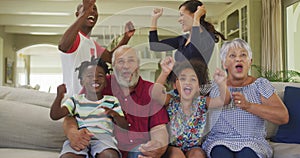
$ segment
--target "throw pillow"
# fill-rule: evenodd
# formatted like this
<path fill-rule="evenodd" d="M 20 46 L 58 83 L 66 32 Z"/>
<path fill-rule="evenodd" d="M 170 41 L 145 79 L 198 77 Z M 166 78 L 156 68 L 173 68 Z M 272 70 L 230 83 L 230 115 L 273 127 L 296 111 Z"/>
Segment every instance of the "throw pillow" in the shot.
<path fill-rule="evenodd" d="M 299 136 L 300 130 L 300 117 L 299 113 L 300 111 L 300 98 L 299 100 L 300 94 L 300 88 L 288 86 L 285 88 L 284 95 L 284 102 L 288 110 L 289 114 L 289 120 L 288 124 L 280 125 L 276 134 L 271 140 L 274 142 L 285 143 L 296 143 L 300 144 L 300 134 Z"/>

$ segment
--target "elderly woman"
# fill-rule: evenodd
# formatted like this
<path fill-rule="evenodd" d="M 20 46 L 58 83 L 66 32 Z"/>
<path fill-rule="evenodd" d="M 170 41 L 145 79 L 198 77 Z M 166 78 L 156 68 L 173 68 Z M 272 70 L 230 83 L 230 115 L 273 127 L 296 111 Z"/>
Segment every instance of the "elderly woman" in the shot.
<path fill-rule="evenodd" d="M 234 39 L 234 40 L 224 43 L 221 49 L 221 59 L 223 67 L 228 72 L 227 80 L 227 84 L 230 91 L 232 100 L 230 105 L 225 105 L 221 110 L 213 109 L 211 116 L 211 130 L 203 144 L 203 149 L 207 152 L 207 156 L 213 158 L 272 158 L 272 149 L 265 139 L 266 133 L 264 123 L 265 119 L 276 124 L 284 124 L 288 122 L 289 118 L 287 109 L 281 100 L 275 93 L 275 89 L 267 79 L 263 78 L 258 78 L 248 75 L 248 72 L 252 63 L 252 52 L 248 44 L 243 39 Z M 210 94 L 212 98 L 219 95 L 219 91 L 214 84 Z"/>

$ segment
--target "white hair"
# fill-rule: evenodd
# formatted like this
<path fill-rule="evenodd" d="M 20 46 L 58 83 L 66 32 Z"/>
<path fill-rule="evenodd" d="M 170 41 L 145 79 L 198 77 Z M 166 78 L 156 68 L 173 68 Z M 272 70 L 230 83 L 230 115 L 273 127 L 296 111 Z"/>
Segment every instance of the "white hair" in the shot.
<path fill-rule="evenodd" d="M 220 50 L 220 57 L 223 62 L 225 62 L 226 57 L 229 50 L 229 49 L 234 48 L 242 48 L 246 49 L 246 50 L 248 53 L 250 60 L 252 59 L 252 51 L 248 43 L 242 39 L 238 38 L 236 38 L 231 41 L 226 41 L 222 46 Z"/>
<path fill-rule="evenodd" d="M 137 50 L 129 45 L 123 45 L 119 47 L 113 52 L 112 59 L 112 65 L 116 64 L 115 63 L 116 58 L 116 54 L 123 52 L 124 50 L 126 51 L 130 50 L 129 49 L 134 51 L 136 55 L 137 59 L 138 65 L 140 64 L 140 56 Z"/>

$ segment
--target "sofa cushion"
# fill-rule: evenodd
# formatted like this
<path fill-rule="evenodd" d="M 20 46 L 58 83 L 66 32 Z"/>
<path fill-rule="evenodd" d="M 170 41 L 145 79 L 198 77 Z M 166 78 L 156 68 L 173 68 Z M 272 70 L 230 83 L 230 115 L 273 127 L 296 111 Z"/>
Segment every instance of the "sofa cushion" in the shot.
<path fill-rule="evenodd" d="M 42 106 L 7 100 L 0 100 L 0 121 L 1 119 L 0 128 L 0 148 L 23 148 L 27 149 L 50 150 L 54 150 L 59 151 L 61 148 L 64 140 L 66 139 L 63 132 L 62 124 L 62 120 L 58 121 L 52 121 L 49 116 L 50 109 Z M 27 93 L 27 97 L 31 96 Z"/>
<path fill-rule="evenodd" d="M 287 86 L 286 88 L 285 86 L 284 98 L 284 102 L 289 112 L 289 121 L 288 123 L 284 125 L 280 125 L 276 134 L 271 140 L 275 142 L 286 143 L 300 143 L 300 134 L 299 136 L 300 130 L 300 114 L 299 116 L 300 108 L 300 98 L 299 100 L 300 92 L 300 88 L 296 87 Z"/>
<path fill-rule="evenodd" d="M 37 105 L 50 108 L 51 106 L 51 104 L 54 100 L 56 96 L 56 94 L 52 93 L 48 93 L 30 89 L 19 88 L 15 88 L 11 87 L 0 86 L 0 100 L 9 100 L 14 101 L 31 104 Z"/>
<path fill-rule="evenodd" d="M 270 142 L 270 144 L 274 151 L 273 150 L 274 154 L 273 152 L 273 158 L 299 158 L 300 156 L 300 145 L 298 144 L 279 143 Z"/>
<path fill-rule="evenodd" d="M 1 157 L 10 158 L 58 158 L 59 156 L 59 152 L 50 151 L 38 150 L 21 149 L 9 148 L 0 148 L 0 151 Z"/>

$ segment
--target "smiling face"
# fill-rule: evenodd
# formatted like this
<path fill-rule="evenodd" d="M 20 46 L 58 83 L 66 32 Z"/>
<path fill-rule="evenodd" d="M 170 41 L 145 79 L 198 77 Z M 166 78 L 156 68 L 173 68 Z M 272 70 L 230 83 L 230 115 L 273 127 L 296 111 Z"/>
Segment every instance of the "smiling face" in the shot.
<path fill-rule="evenodd" d="M 180 17 L 179 17 L 178 21 L 181 25 L 183 33 L 184 32 L 186 32 L 191 31 L 193 22 L 194 14 L 192 13 L 188 10 L 187 10 L 185 6 L 182 6 L 179 10 Z"/>
<path fill-rule="evenodd" d="M 228 70 L 228 76 L 238 80 L 238 79 L 242 79 L 248 76 L 248 72 L 252 62 L 246 49 L 245 49 L 241 47 L 233 47 L 229 49 L 225 58 L 225 60 L 223 63 L 223 67 Z"/>
<path fill-rule="evenodd" d="M 139 77 L 139 63 L 138 58 L 134 49 L 128 48 L 120 48 L 119 50 L 114 52 L 115 58 L 114 62 L 113 60 L 113 65 L 114 73 L 119 84 L 124 87 L 131 87 L 136 85 L 138 81 Z"/>
<path fill-rule="evenodd" d="M 101 93 L 104 88 L 106 85 L 106 77 L 104 69 L 102 67 L 95 65 L 89 65 L 84 71 L 82 75 L 82 79 L 81 83 L 83 87 L 84 86 L 87 92 L 87 94 L 90 94 Z"/>
<path fill-rule="evenodd" d="M 96 5 L 94 5 L 92 10 L 87 18 L 86 18 L 85 22 L 85 26 L 90 27 L 94 27 L 98 19 L 98 13 Z M 77 17 L 81 14 L 83 14 L 84 8 L 82 4 L 78 6 L 78 11 L 76 13 L 76 17 Z"/>
<path fill-rule="evenodd" d="M 192 68 L 187 68 L 185 69 L 184 69 L 179 73 L 178 78 L 175 84 L 180 96 L 182 97 L 180 98 L 186 100 L 190 100 L 192 99 L 197 95 L 199 95 L 200 88 L 199 87 L 199 82 L 197 76 L 195 72 Z"/>

